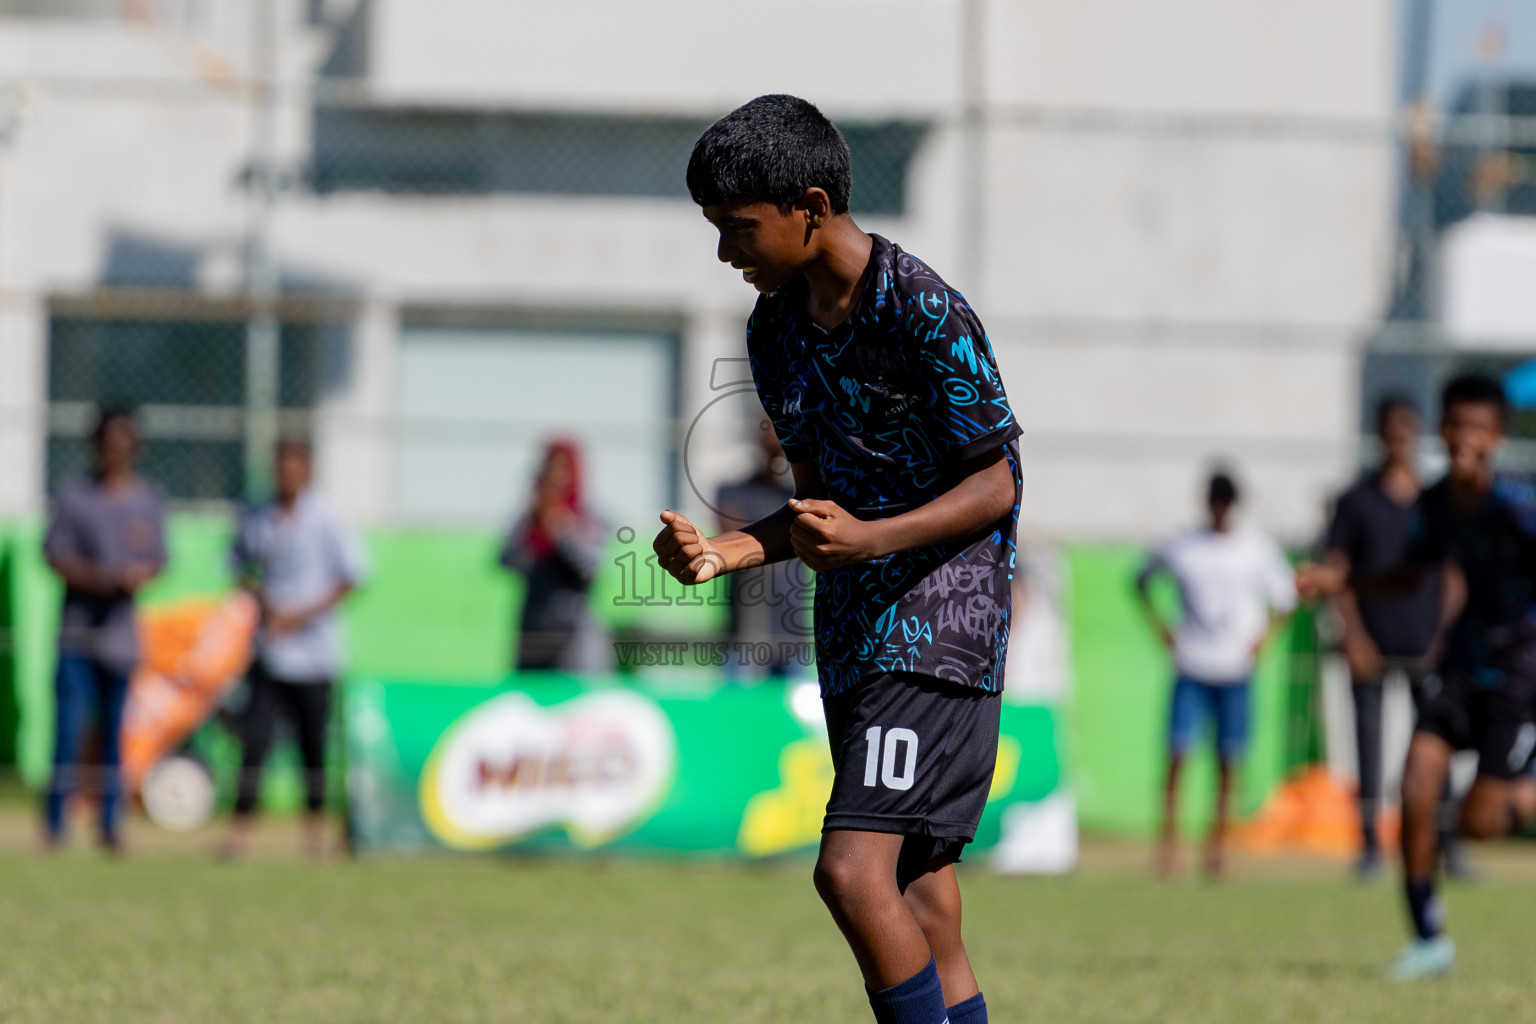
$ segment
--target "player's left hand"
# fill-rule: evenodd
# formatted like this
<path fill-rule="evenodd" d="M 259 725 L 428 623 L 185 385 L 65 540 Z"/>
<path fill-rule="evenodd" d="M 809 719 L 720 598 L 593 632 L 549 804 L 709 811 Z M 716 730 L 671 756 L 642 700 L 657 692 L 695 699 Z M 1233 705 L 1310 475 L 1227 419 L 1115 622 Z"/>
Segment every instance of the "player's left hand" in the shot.
<path fill-rule="evenodd" d="M 797 515 L 790 529 L 790 539 L 796 555 L 811 569 L 819 571 L 876 558 L 881 554 L 876 542 L 878 527 L 873 523 L 859 520 L 832 501 L 813 499 L 791 499 L 788 504 Z"/>

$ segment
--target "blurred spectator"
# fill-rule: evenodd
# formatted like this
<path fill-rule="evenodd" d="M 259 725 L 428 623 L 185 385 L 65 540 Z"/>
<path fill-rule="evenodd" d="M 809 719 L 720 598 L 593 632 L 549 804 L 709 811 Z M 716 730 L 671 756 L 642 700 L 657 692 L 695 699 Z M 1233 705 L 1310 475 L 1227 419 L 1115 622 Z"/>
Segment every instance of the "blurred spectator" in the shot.
<path fill-rule="evenodd" d="M 555 669 L 572 672 L 601 673 L 612 669 L 612 649 L 608 636 L 590 613 L 588 597 L 604 546 L 604 525 L 587 511 L 583 503 L 580 450 L 574 440 L 558 439 L 548 443 L 535 484 L 531 507 L 513 526 L 501 551 L 500 565 L 525 577 L 525 590 L 515 668 L 519 670 Z"/>
<path fill-rule="evenodd" d="M 332 685 L 342 667 L 343 647 L 337 608 L 362 581 L 367 569 L 360 543 L 311 488 L 312 456 L 307 442 L 284 439 L 276 451 L 276 496 L 271 502 L 247 511 L 239 524 L 230 557 L 241 584 L 261 602 L 262 618 L 249 677 L 249 703 L 245 711 L 242 764 L 232 827 L 224 852 L 235 857 L 247 850 L 260 788 L 262 767 L 272 741 L 278 712 L 284 713 L 294 727 L 305 773 L 306 813 L 304 829 L 306 851 L 315 858 L 324 854 L 325 742 L 332 701 Z"/>
<path fill-rule="evenodd" d="M 805 570 L 796 558 L 771 565 L 732 573 L 725 579 L 729 590 L 728 636 L 731 643 L 730 671 L 734 678 L 785 677 L 799 664 L 798 650 L 810 635 L 808 610 L 795 583 L 795 573 Z M 720 487 L 715 503 L 722 531 L 738 529 L 772 514 L 793 497 L 793 485 L 783 451 L 770 420 L 764 415 L 758 425 L 759 462 L 751 477 Z M 767 644 L 772 654 L 765 665 L 758 658 L 741 656 L 745 644 Z"/>
<path fill-rule="evenodd" d="M 1356 869 L 1360 877 L 1374 877 L 1383 870 L 1377 826 L 1381 795 L 1382 759 L 1382 698 L 1384 677 L 1393 670 L 1403 671 L 1416 691 L 1423 685 L 1442 616 L 1441 574 L 1428 573 L 1414 591 L 1404 594 L 1357 595 L 1347 590 L 1332 599 L 1342 630 L 1341 645 L 1350 670 L 1355 719 L 1361 825 L 1361 853 Z M 1327 535 L 1325 561 L 1368 575 L 1392 569 L 1405 560 L 1422 485 L 1415 459 L 1421 419 L 1412 404 L 1400 399 L 1387 399 L 1378 407 L 1376 424 L 1384 455 L 1380 467 L 1362 476 L 1338 501 Z M 1442 829 L 1443 850 L 1453 871 L 1460 867 L 1448 829 Z"/>
<path fill-rule="evenodd" d="M 1148 619 L 1173 656 L 1176 678 L 1172 695 L 1168 737 L 1169 757 L 1158 871 L 1165 878 L 1175 870 L 1177 859 L 1177 788 L 1182 766 L 1205 722 L 1214 720 L 1219 767 L 1214 823 L 1207 847 L 1204 869 L 1213 877 L 1223 872 L 1233 776 L 1245 752 L 1248 740 L 1250 679 L 1264 642 L 1297 601 L 1292 574 L 1281 548 L 1260 530 L 1234 525 L 1233 512 L 1239 496 L 1233 479 L 1220 471 L 1208 480 L 1206 526 L 1175 535 L 1155 549 L 1136 580 L 1137 592 Z M 1175 627 L 1165 622 L 1151 600 L 1148 583 L 1157 574 L 1170 575 L 1178 589 L 1182 617 Z"/>
<path fill-rule="evenodd" d="M 49 564 L 65 584 L 55 685 L 56 705 L 53 775 L 45 800 L 46 844 L 57 848 L 65 839 L 65 801 L 81 784 L 80 748 L 88 717 L 94 706 L 99 730 L 99 771 L 94 784 L 84 787 L 100 796 L 100 841 L 107 850 L 120 851 L 120 731 L 129 678 L 140 658 L 133 603 L 138 590 L 161 573 L 166 561 L 163 508 L 157 495 L 133 471 L 140 446 L 134 415 L 122 408 L 101 411 L 91 436 L 94 453 L 93 477 L 64 484 L 58 495 L 43 548 Z"/>

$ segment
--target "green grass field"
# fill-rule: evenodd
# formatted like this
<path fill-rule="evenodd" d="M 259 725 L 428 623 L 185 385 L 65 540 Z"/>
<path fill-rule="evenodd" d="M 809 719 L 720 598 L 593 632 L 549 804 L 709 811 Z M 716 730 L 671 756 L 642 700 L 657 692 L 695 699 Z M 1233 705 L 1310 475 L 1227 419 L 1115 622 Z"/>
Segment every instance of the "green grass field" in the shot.
<path fill-rule="evenodd" d="M 276 822 L 253 859 L 238 865 L 215 864 L 207 852 L 213 837 L 175 838 L 138 829 L 133 854 L 123 862 L 104 861 L 85 845 L 48 859 L 34 852 L 29 818 L 13 807 L 0 823 L 0 1020 L 7 1024 L 75 1024 L 495 1022 L 867 1022 L 870 1018 L 852 961 L 810 888 L 806 862 L 765 867 L 398 860 L 309 864 L 294 856 L 292 826 Z M 1449 890 L 1448 901 L 1462 960 L 1449 980 L 1400 988 L 1378 978 L 1404 936 L 1393 885 L 1352 885 L 1335 864 L 1241 862 L 1227 884 L 1149 881 L 1141 848 L 1090 843 L 1080 872 L 1065 878 L 1000 879 L 974 864 L 964 875 L 968 940 L 996 1022 L 1391 1022 L 1395 1024 L 1536 1021 L 1536 991 L 1530 984 L 1536 951 L 1536 846 L 1510 845 L 1482 853 L 1486 881 Z"/>

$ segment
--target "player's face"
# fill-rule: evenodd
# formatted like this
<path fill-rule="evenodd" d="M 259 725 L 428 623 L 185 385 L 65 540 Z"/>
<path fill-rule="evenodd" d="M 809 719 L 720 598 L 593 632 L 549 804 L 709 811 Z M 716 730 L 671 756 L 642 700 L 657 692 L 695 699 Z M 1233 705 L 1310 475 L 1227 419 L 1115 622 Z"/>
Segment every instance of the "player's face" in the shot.
<path fill-rule="evenodd" d="M 538 489 L 540 498 L 545 501 L 557 501 L 563 499 L 572 488 L 574 481 L 574 470 L 569 458 L 562 452 L 557 451 L 551 454 L 538 481 Z"/>
<path fill-rule="evenodd" d="M 1233 506 L 1231 502 L 1210 501 L 1208 505 L 1209 524 L 1211 528 L 1219 532 L 1225 530 L 1230 522 Z"/>
<path fill-rule="evenodd" d="M 311 462 L 308 450 L 298 445 L 286 444 L 279 447 L 276 462 L 276 483 L 279 496 L 286 500 L 290 500 L 298 495 L 308 486 L 311 475 Z"/>
<path fill-rule="evenodd" d="M 131 469 L 138 449 L 138 432 L 132 421 L 122 417 L 113 417 L 105 424 L 97 443 L 97 460 L 100 471 L 107 474 L 125 473 Z"/>
<path fill-rule="evenodd" d="M 1457 479 L 1473 482 L 1483 479 L 1492 458 L 1503 439 L 1503 427 L 1498 410 L 1493 405 L 1476 402 L 1464 402 L 1453 405 L 1445 411 L 1442 421 L 1441 433 L 1449 461 L 1449 475 Z"/>
<path fill-rule="evenodd" d="M 703 208 L 704 215 L 719 231 L 717 258 L 742 272 L 744 280 L 762 293 L 772 293 L 802 270 L 812 257 L 813 234 L 806 211 L 796 204 L 787 212 L 769 202 L 752 202 L 708 205 Z"/>
<path fill-rule="evenodd" d="M 1380 436 L 1385 451 L 1389 458 L 1399 462 L 1412 462 L 1420 429 L 1420 421 L 1417 413 L 1410 408 L 1399 406 L 1390 410 L 1381 425 Z"/>

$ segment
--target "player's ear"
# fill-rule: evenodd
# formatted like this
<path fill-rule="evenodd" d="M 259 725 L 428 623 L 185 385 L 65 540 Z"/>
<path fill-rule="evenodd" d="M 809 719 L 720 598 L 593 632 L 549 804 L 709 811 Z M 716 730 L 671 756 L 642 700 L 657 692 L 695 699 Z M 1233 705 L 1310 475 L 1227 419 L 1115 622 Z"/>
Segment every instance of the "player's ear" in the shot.
<path fill-rule="evenodd" d="M 796 202 L 796 206 L 804 210 L 810 226 L 819 228 L 831 215 L 831 206 L 830 197 L 824 189 L 814 186 L 807 189 L 800 199 Z"/>

